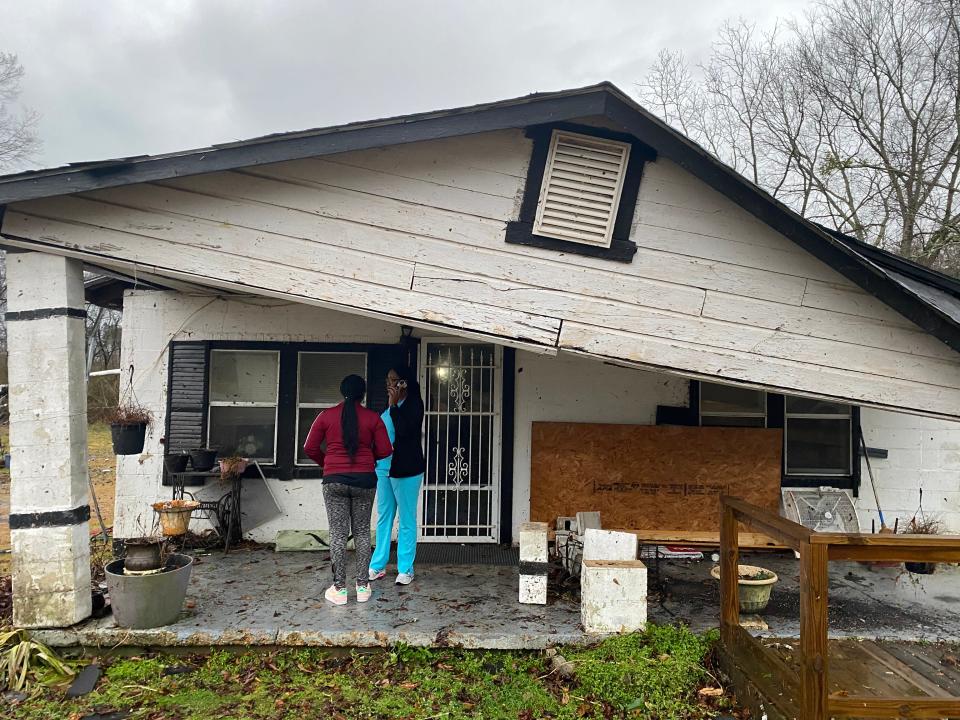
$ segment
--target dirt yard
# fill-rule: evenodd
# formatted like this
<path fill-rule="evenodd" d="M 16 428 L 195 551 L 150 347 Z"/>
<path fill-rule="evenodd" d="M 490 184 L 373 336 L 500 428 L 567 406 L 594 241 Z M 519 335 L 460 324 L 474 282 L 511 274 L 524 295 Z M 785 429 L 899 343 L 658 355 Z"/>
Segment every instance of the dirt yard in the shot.
<path fill-rule="evenodd" d="M 109 425 L 103 424 L 94 424 L 89 427 L 88 438 L 89 472 L 100 507 L 105 525 L 109 529 L 112 525 L 113 520 L 115 489 L 115 456 L 113 452 Z M 10 476 L 7 467 L 0 470 L 0 576 L 6 575 L 9 571 L 10 550 L 9 511 Z M 99 528 L 93 502 L 91 497 L 91 517 L 90 526 L 91 534 L 99 533 Z M 1 426 L 0 437 L 5 448 L 9 447 L 7 426 Z"/>

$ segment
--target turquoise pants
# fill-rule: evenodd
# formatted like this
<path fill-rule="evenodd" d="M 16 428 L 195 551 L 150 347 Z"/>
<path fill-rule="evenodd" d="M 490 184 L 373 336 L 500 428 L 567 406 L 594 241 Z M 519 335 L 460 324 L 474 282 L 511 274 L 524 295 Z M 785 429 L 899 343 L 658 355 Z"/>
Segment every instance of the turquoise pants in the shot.
<path fill-rule="evenodd" d="M 417 510 L 422 474 L 405 478 L 391 478 L 379 472 L 376 497 L 378 518 L 376 529 L 376 547 L 371 560 L 370 567 L 377 571 L 384 569 L 389 560 L 391 537 L 395 517 L 399 514 L 397 564 L 399 573 L 413 574 L 417 536 Z"/>

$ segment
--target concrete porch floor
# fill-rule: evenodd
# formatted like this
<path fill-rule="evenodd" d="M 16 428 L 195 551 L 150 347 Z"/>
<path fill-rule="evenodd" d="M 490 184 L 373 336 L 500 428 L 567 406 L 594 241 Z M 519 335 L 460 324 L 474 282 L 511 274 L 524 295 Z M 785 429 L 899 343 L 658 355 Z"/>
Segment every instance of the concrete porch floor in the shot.
<path fill-rule="evenodd" d="M 53 646 L 157 646 L 192 647 L 226 645 L 377 647 L 400 643 L 421 646 L 443 645 L 495 649 L 533 649 L 591 641 L 581 628 L 578 601 L 552 598 L 548 606 L 518 604 L 516 567 L 420 565 L 415 583 L 406 587 L 394 586 L 391 575 L 375 584 L 371 602 L 358 606 L 353 597 L 346 607 L 331 607 L 321 597 L 330 580 L 326 553 L 284 553 L 243 549 L 200 556 L 194 569 L 183 615 L 175 625 L 149 630 L 129 630 L 117 627 L 111 615 L 67 628 L 34 631 L 36 638 Z M 875 569 L 852 563 L 830 564 L 830 637 L 894 638 L 904 640 L 956 640 L 960 634 L 960 567 L 943 565 L 931 576 L 908 575 L 900 568 Z M 660 561 L 659 568 L 650 560 L 649 619 L 656 623 L 683 622 L 698 631 L 716 627 L 719 609 L 718 583 L 708 576 L 713 562 Z M 768 627 L 754 631 L 764 635 L 793 638 L 799 634 L 799 565 L 790 554 L 743 555 L 741 561 L 770 568 L 780 576 L 767 611 L 760 617 Z"/>

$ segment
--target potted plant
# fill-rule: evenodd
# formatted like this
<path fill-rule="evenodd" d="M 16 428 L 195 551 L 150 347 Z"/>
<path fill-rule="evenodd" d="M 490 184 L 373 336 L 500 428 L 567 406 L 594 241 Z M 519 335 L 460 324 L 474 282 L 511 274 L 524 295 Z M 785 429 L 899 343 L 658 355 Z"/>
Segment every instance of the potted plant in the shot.
<path fill-rule="evenodd" d="M 762 612 L 768 605 L 773 585 L 778 581 L 778 577 L 774 572 L 761 567 L 749 565 L 738 565 L 738 589 L 739 605 L 741 612 Z M 720 580 L 720 566 L 715 566 L 710 572 L 715 579 Z"/>
<path fill-rule="evenodd" d="M 190 457 L 188 453 L 184 452 L 178 453 L 170 453 L 164 456 L 164 464 L 168 473 L 173 474 L 177 474 L 185 472 Z"/>
<path fill-rule="evenodd" d="M 114 559 L 105 566 L 105 578 L 114 617 L 119 626 L 130 628 L 148 628 L 157 627 L 175 622 L 180 614 L 191 574 L 193 559 L 186 555 L 167 552 L 167 542 L 162 538 L 145 532 L 142 536 L 125 540 L 125 557 Z M 142 518 L 138 516 L 137 525 L 144 530 Z"/>
<path fill-rule="evenodd" d="M 147 427 L 152 423 L 153 417 L 151 411 L 134 402 L 127 402 L 117 406 L 110 414 L 108 420 L 110 424 L 114 454 L 119 455 L 134 455 L 143 452 Z"/>
<path fill-rule="evenodd" d="M 190 451 L 190 457 L 194 470 L 201 472 L 209 471 L 215 464 L 218 451 L 214 449 L 204 448 L 198 448 Z"/>
<path fill-rule="evenodd" d="M 223 458 L 219 460 L 222 479 L 226 480 L 241 476 L 249 464 L 249 459 L 238 456 L 230 456 L 232 457 Z"/>
<path fill-rule="evenodd" d="M 192 512 L 199 507 L 199 501 L 178 499 L 158 502 L 153 504 L 152 507 L 159 517 L 163 535 L 168 537 L 186 534 L 189 524 Z"/>
<path fill-rule="evenodd" d="M 125 555 L 125 569 L 134 572 L 144 572 L 157 570 L 162 566 L 165 547 L 165 542 L 163 538 L 150 536 L 143 536 L 136 538 L 131 538 L 124 541 Z"/>
<path fill-rule="evenodd" d="M 942 524 L 939 520 L 932 519 L 924 517 L 921 510 L 920 514 L 914 516 L 907 525 L 903 532 L 908 534 L 935 535 L 940 533 Z M 936 569 L 936 563 L 932 562 L 908 562 L 904 563 L 905 569 L 909 572 L 916 574 L 933 574 Z"/>

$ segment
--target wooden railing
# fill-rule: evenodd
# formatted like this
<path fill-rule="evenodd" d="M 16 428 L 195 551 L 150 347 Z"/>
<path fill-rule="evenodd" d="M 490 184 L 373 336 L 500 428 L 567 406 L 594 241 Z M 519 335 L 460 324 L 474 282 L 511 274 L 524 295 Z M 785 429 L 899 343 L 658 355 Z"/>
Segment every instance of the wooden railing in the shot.
<path fill-rule="evenodd" d="M 722 496 L 721 501 L 720 559 L 721 637 L 725 651 L 761 692 L 769 698 L 783 697 L 784 693 L 795 698 L 800 720 L 825 720 L 831 717 L 888 717 L 929 718 L 960 717 L 960 699 L 931 697 L 883 697 L 828 694 L 828 560 L 960 562 L 960 536 L 819 533 L 737 498 Z M 738 593 L 739 523 L 762 532 L 777 542 L 798 551 L 800 556 L 800 609 L 799 678 L 781 657 L 765 646 L 740 626 Z"/>

